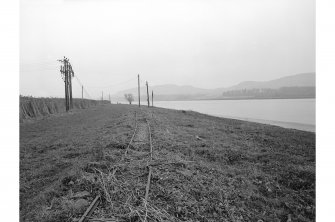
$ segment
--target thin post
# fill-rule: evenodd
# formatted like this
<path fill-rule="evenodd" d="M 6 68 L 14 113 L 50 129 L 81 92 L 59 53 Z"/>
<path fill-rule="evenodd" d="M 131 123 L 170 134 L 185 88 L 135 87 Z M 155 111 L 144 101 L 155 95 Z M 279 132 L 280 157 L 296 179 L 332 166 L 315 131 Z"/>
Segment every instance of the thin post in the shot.
<path fill-rule="evenodd" d="M 83 98 L 83 84 L 82 86 L 82 100 Z"/>
<path fill-rule="evenodd" d="M 146 81 L 147 92 L 147 96 L 148 108 L 150 106 L 150 102 L 148 90 L 148 82 Z"/>
<path fill-rule="evenodd" d="M 65 71 L 64 69 L 65 75 L 65 90 L 66 106 L 66 111 L 70 110 L 69 109 L 69 104 L 68 97 L 69 99 L 68 92 L 68 68 L 67 61 L 64 56 L 64 63 Z"/>
<path fill-rule="evenodd" d="M 71 77 L 70 68 L 70 64 L 68 58 L 66 58 L 67 74 L 67 98 L 68 96 L 67 100 L 68 108 L 66 109 L 70 110 L 70 75 Z"/>
<path fill-rule="evenodd" d="M 64 86 L 65 92 L 65 98 L 64 96 L 65 100 L 65 107 L 67 112 L 67 86 L 66 81 L 65 66 L 65 62 L 64 65 L 61 66 L 61 72 L 64 76 L 64 84 L 65 88 Z"/>
<path fill-rule="evenodd" d="M 153 106 L 153 98 L 154 94 L 153 93 L 153 89 L 152 92 L 152 108 Z"/>
<path fill-rule="evenodd" d="M 138 73 L 138 94 L 139 108 L 140 106 L 140 77 Z"/>
<path fill-rule="evenodd" d="M 73 108 L 72 93 L 72 77 L 73 71 L 71 65 L 69 65 L 70 70 L 69 71 L 69 95 L 70 101 L 69 99 L 70 105 L 71 110 Z"/>

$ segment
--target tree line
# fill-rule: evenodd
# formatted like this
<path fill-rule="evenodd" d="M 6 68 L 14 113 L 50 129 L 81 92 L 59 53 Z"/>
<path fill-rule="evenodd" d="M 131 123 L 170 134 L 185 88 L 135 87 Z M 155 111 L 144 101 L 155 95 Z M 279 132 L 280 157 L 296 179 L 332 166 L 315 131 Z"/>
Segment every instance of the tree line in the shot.
<path fill-rule="evenodd" d="M 227 91 L 222 93 L 222 96 L 226 98 L 315 98 L 315 87 L 281 87 L 283 88 L 275 89 L 266 88 L 246 89 L 233 90 Z"/>

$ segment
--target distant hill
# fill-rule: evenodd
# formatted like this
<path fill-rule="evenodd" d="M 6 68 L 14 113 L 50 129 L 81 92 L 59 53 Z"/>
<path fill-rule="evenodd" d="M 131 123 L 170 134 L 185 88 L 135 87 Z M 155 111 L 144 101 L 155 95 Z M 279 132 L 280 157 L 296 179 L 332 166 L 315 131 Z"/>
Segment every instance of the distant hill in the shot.
<path fill-rule="evenodd" d="M 170 84 L 168 84 L 164 85 L 151 86 L 149 90 L 153 90 L 159 94 L 164 95 L 180 95 L 178 94 L 186 95 L 190 95 L 205 94 L 211 91 L 211 90 L 194 87 L 189 85 L 185 85 L 181 86 Z M 134 88 L 130 90 L 126 90 L 120 93 L 122 93 L 128 91 L 130 91 L 134 93 L 137 93 L 138 88 Z M 141 91 L 145 92 L 146 94 L 146 89 L 145 87 L 141 87 Z"/>
<path fill-rule="evenodd" d="M 179 86 L 177 85 L 171 84 L 167 84 L 165 85 L 149 86 L 149 92 L 151 96 L 151 91 L 154 91 L 154 95 L 155 99 L 168 100 L 182 100 L 196 98 L 205 96 L 211 92 L 213 90 L 209 89 L 204 89 L 195 87 L 188 85 Z M 137 99 L 138 89 L 139 88 L 130 88 L 132 89 L 123 90 L 113 95 L 112 98 L 113 100 L 117 99 L 119 101 L 123 99 L 124 95 L 124 94 L 129 93 L 133 94 Z M 141 99 L 145 100 L 147 91 L 145 86 L 141 87 L 140 88 Z"/>
<path fill-rule="evenodd" d="M 315 73 L 302 73 L 304 74 L 299 74 L 288 76 L 273 80 L 267 81 L 248 81 L 242 82 L 234 86 L 227 88 L 226 87 L 223 91 L 233 90 L 244 89 L 258 89 L 265 88 L 274 89 L 278 89 L 282 87 L 311 87 L 309 86 L 315 87 Z"/>
<path fill-rule="evenodd" d="M 149 90 L 150 96 L 153 89 L 154 95 L 155 100 L 186 100 L 209 99 L 225 99 L 224 92 L 237 90 L 264 89 L 279 89 L 285 87 L 315 87 L 315 73 L 304 73 L 283 77 L 278 79 L 267 81 L 245 81 L 233 86 L 224 88 L 209 89 L 205 89 L 194 87 L 189 85 L 177 86 L 179 85 L 170 84 L 153 86 L 149 86 Z M 124 93 L 132 93 L 134 96 L 136 101 L 138 91 L 137 87 L 121 91 L 113 95 L 112 98 L 115 101 L 124 101 Z M 140 87 L 141 100 L 146 100 L 146 87 Z M 312 94 L 308 93 L 307 98 Z"/>

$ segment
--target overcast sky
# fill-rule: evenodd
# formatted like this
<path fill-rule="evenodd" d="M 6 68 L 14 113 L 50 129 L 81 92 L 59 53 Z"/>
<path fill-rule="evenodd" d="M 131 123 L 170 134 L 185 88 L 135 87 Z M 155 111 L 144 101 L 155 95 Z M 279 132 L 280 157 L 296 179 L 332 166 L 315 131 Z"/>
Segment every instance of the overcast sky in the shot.
<path fill-rule="evenodd" d="M 156 0 L 150 1 L 134 0 L 21 0 L 20 9 L 20 92 L 23 95 L 64 97 L 64 83 L 61 78 L 59 70 L 60 63 L 56 61 L 64 56 L 69 58 L 75 72 L 91 96 L 95 98 L 101 95 L 102 90 L 106 94 L 137 86 L 137 74 L 141 74 L 141 79 L 152 85 L 170 84 L 187 85 L 204 88 L 214 88 L 230 86 L 246 80 L 268 80 L 294 74 L 315 71 L 315 0 Z M 81 97 L 81 88 L 74 78 L 74 97 Z"/>

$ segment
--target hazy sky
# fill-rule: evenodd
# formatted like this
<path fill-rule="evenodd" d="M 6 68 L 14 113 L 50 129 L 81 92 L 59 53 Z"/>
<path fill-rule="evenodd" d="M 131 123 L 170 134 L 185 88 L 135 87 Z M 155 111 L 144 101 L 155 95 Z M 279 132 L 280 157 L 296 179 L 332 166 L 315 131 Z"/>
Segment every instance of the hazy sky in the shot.
<path fill-rule="evenodd" d="M 137 74 L 141 74 L 141 79 L 146 80 L 152 85 L 165 84 L 191 85 L 203 88 L 214 88 L 230 86 L 245 80 L 268 80 L 288 75 L 315 71 L 315 0 L 154 0 L 150 1 L 134 0 L 20 0 L 20 93 L 24 95 L 61 97 L 64 93 L 64 83 L 61 78 L 59 70 L 60 63 L 56 61 L 64 56 L 69 58 L 75 72 L 91 96 L 95 98 L 101 95 L 102 90 L 106 94 L 137 86 Z M 79 85 L 74 78 L 74 96 L 79 97 L 82 93 Z"/>

